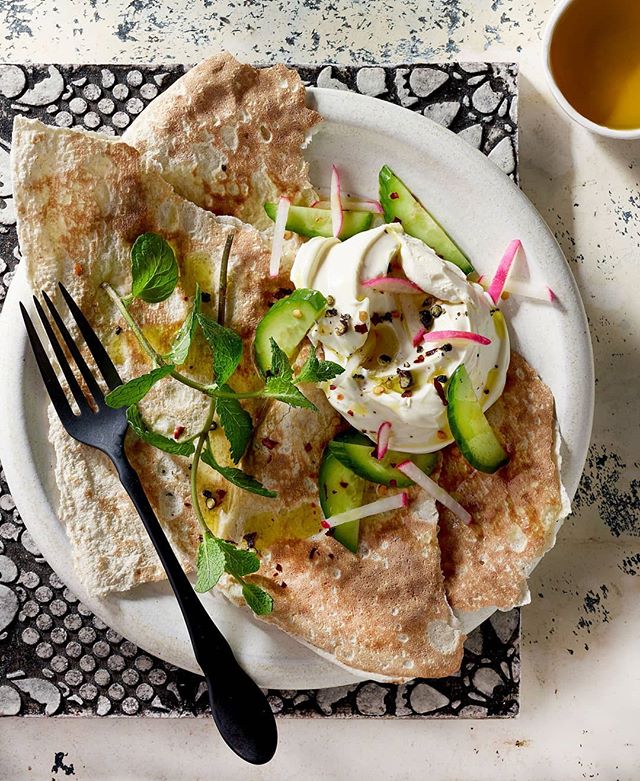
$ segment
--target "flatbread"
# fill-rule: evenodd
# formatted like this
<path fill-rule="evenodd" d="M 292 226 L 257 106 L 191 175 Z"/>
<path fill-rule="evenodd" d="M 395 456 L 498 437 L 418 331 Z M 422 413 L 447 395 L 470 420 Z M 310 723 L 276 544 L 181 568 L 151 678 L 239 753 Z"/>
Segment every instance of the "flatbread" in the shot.
<path fill-rule="evenodd" d="M 123 293 L 130 289 L 130 246 L 137 236 L 146 231 L 158 232 L 172 243 L 182 272 L 178 288 L 167 301 L 157 305 L 134 304 L 131 311 L 160 350 L 165 350 L 191 304 L 196 279 L 211 298 L 205 310 L 216 306 L 219 262 L 227 234 L 234 230 L 235 236 L 229 267 L 230 282 L 227 301 L 228 323 L 246 337 L 254 331 L 255 325 L 288 281 L 286 271 L 272 280 L 268 275 L 270 243 L 263 234 L 232 219 L 218 218 L 179 197 L 146 160 L 126 144 L 97 135 L 46 126 L 34 120 L 17 118 L 13 127 L 12 170 L 20 246 L 30 284 L 35 291 L 46 290 L 59 302 L 56 283 L 62 281 L 88 317 L 126 379 L 150 370 L 151 364 L 99 285 L 106 280 Z M 105 456 L 70 439 L 52 415 L 51 437 L 56 453 L 56 477 L 60 495 L 60 516 L 68 531 L 79 575 L 91 594 L 130 589 L 134 584 L 165 577 L 138 517 Z M 191 566 L 199 532 L 190 503 L 188 460 L 164 454 L 134 439 L 129 445 L 128 453 L 170 538 L 185 565 Z M 198 431 L 205 416 L 206 398 L 174 381 L 162 381 L 145 399 L 140 408 L 150 426 L 170 437 L 178 424 L 185 427 L 186 433 Z M 201 343 L 193 347 L 184 371 L 202 382 L 211 380 L 210 357 Z M 239 387 L 250 387 L 257 381 L 247 351 L 239 375 Z M 220 489 L 220 479 L 207 467 L 202 468 L 202 488 Z M 224 500 L 208 519 L 215 528 Z"/>
<path fill-rule="evenodd" d="M 263 556 L 261 571 L 251 579 L 273 594 L 275 611 L 264 618 L 335 661 L 364 675 L 398 681 L 416 677 L 444 677 L 459 669 L 464 638 L 446 600 L 437 535 L 437 511 L 434 502 L 418 489 L 411 490 L 411 508 L 361 521 L 359 555 L 355 555 L 326 535 L 317 540 L 305 538 L 319 530 L 321 517 L 317 484 L 317 471 L 324 446 L 345 425 L 317 387 L 305 387 L 305 393 L 319 407 L 319 414 L 306 409 L 291 409 L 279 402 L 272 402 L 256 432 L 252 448 L 243 461 L 244 468 L 259 475 L 268 486 L 278 492 L 278 499 L 265 500 L 237 491 L 229 511 L 237 522 L 236 534 L 248 534 Z M 226 590 L 231 598 L 237 597 L 237 589 L 227 581 Z M 378 498 L 372 484 L 365 502 Z"/>
<path fill-rule="evenodd" d="M 501 398 L 488 410 L 487 417 L 510 454 L 510 463 L 493 475 L 474 471 L 454 444 L 444 450 L 439 484 L 450 493 L 472 514 L 473 522 L 467 527 L 447 509 L 440 510 L 440 537 L 447 594 L 453 609 L 466 612 L 493 606 L 505 610 L 528 601 L 527 576 L 540 558 L 554 543 L 557 525 L 569 512 L 569 504 L 560 480 L 554 402 L 552 393 L 529 364 L 519 354 L 512 352 L 505 388 Z"/>
<path fill-rule="evenodd" d="M 309 141 L 312 131 L 321 120 L 321 115 L 305 106 L 305 90 L 297 73 L 281 64 L 260 70 L 239 62 L 228 53 L 222 53 L 201 62 L 171 86 L 144 110 L 126 131 L 124 140 L 139 150 L 144 158 L 157 164 L 166 180 L 185 198 L 214 213 L 233 215 L 259 228 L 265 228 L 271 224 L 263 209 L 264 201 L 276 201 L 280 195 L 287 195 L 294 203 L 306 203 L 315 197 L 308 179 L 308 166 L 298 151 Z"/>

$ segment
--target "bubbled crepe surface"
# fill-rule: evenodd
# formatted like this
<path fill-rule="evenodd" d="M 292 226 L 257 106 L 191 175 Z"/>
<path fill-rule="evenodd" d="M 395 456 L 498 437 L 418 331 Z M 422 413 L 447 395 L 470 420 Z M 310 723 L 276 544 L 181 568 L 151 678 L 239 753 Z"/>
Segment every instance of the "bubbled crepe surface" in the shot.
<path fill-rule="evenodd" d="M 471 514 L 474 521 L 468 527 L 444 507 L 440 513 L 440 541 L 448 599 L 453 608 L 460 611 L 471 611 L 491 606 L 504 610 L 528 601 L 527 576 L 540 558 L 554 543 L 558 521 L 568 514 L 569 507 L 560 479 L 557 454 L 555 411 L 552 393 L 522 356 L 512 351 L 504 392 L 487 413 L 488 419 L 510 455 L 509 463 L 492 475 L 474 471 L 455 445 L 444 449 L 439 484 L 458 499 Z"/>
<path fill-rule="evenodd" d="M 142 204 L 149 195 L 155 219 L 144 230 L 156 230 L 164 234 L 173 225 L 177 242 L 194 240 L 192 235 L 183 235 L 195 225 L 204 226 L 206 251 L 216 250 L 215 258 L 219 257 L 226 225 L 179 198 L 163 182 L 156 170 L 162 170 L 162 175 L 189 196 L 189 176 L 195 180 L 192 197 L 210 209 L 228 211 L 262 220 L 262 212 L 251 204 L 232 197 L 228 209 L 216 202 L 203 200 L 204 187 L 197 181 L 202 159 L 205 166 L 212 162 L 204 146 L 205 156 L 185 174 L 192 160 L 185 167 L 182 153 L 155 158 L 145 141 L 158 131 L 160 150 L 171 143 L 171 133 L 161 111 L 147 109 L 136 121 L 130 132 L 129 140 L 139 139 L 144 156 L 136 156 L 122 144 L 100 140 L 100 151 L 93 147 L 86 160 L 79 151 L 84 142 L 70 140 L 69 136 L 79 136 L 69 131 L 40 130 L 38 143 L 51 145 L 44 157 L 40 171 L 32 170 L 29 155 L 14 148 L 15 171 L 22 173 L 23 179 L 18 178 L 16 186 L 16 201 L 21 228 L 20 237 L 27 263 L 33 273 L 32 281 L 37 287 L 48 284 L 55 278 L 64 280 L 83 306 L 91 311 L 95 289 L 90 287 L 104 271 L 105 264 L 113 275 L 112 282 L 126 287 L 129 243 L 142 231 L 135 215 L 138 209 L 137 199 L 143 194 Z M 340 547 L 336 553 L 334 540 L 321 542 L 322 558 L 314 556 L 317 561 L 313 569 L 308 565 L 310 549 L 304 541 L 281 541 L 274 544 L 258 577 L 264 585 L 272 590 L 276 599 L 276 610 L 270 620 L 300 639 L 329 654 L 342 663 L 375 674 L 399 678 L 421 675 L 443 675 L 457 668 L 462 638 L 454 627 L 449 607 L 444 597 L 436 533 L 426 533 L 429 524 L 421 520 L 422 528 L 417 530 L 414 516 L 410 512 L 401 529 L 397 517 L 388 517 L 380 528 L 380 537 L 375 534 L 370 538 L 373 545 L 363 563 L 360 576 L 352 577 L 353 561 L 357 559 Z M 122 489 L 110 480 L 108 465 L 96 462 L 91 471 L 94 480 L 86 473 L 73 482 L 78 460 L 94 458 L 80 446 L 73 453 L 67 450 L 70 440 L 61 441 L 63 433 L 58 429 L 60 461 L 69 465 L 63 474 L 58 473 L 58 483 L 64 488 L 67 482 L 72 486 L 69 507 L 62 502 L 61 511 L 77 553 L 76 558 L 82 577 L 90 590 L 101 592 L 128 588 L 135 583 L 162 577 L 153 552 L 141 529 L 139 520 L 126 504 L 101 505 L 103 492 L 112 496 Z M 138 442 L 130 451 L 152 500 L 175 545 L 186 560 L 191 558 L 196 541 L 196 532 L 188 506 L 188 485 L 184 459 L 168 457 L 172 464 L 168 472 L 166 463 L 157 464 L 158 459 L 165 460 L 165 456 Z M 244 271 L 255 263 L 255 274 L 238 274 L 237 306 L 241 312 L 244 302 L 256 291 L 255 279 L 266 285 L 269 242 L 246 226 L 247 242 L 255 249 L 246 256 L 235 248 L 238 255 L 237 266 Z M 64 231 L 59 228 L 67 222 L 75 228 L 66 207 L 72 202 L 96 207 L 98 218 L 91 224 L 82 221 L 82 215 L 76 215 L 84 228 L 80 231 L 83 253 L 73 254 L 73 247 L 65 244 Z M 36 191 L 49 174 L 54 178 L 54 189 L 60 189 L 61 198 L 57 211 L 29 209 L 29 189 L 37 180 Z M 238 533 L 249 516 L 241 510 L 247 495 L 231 490 L 225 500 L 222 510 L 223 526 Z M 154 317 L 156 325 L 176 327 L 183 317 L 188 304 L 177 294 L 168 303 L 157 308 L 158 314 L 144 314 L 150 307 L 141 307 L 137 315 Z M 421 623 L 416 613 L 411 613 L 413 593 L 428 597 L 428 606 L 420 606 L 426 621 L 443 621 L 444 632 L 431 631 L 432 637 L 437 638 L 435 654 L 425 649 L 425 622 Z M 325 613 L 332 617 L 327 630 L 321 631 L 306 607 L 303 597 L 319 600 L 312 587 L 330 583 L 322 600 Z M 398 603 L 408 603 L 397 623 L 372 632 L 372 627 L 379 616 L 373 609 L 378 599 L 389 612 L 398 610 Z M 257 306 L 253 298 L 254 308 L 244 307 L 244 317 L 239 315 L 231 324 L 248 336 L 268 304 Z M 478 568 L 484 566 L 478 547 L 464 540 L 464 578 L 476 578 Z M 185 487 L 183 496 L 169 506 L 163 500 L 163 478 L 170 473 L 172 489 L 180 478 Z M 121 219 L 113 218 L 113 224 L 118 252 L 112 257 L 111 238 L 100 232 L 100 219 L 112 220 L 112 202 L 116 202 Z M 165 413 L 155 423 L 168 425 L 172 410 L 179 409 L 182 424 L 185 410 L 192 400 L 186 398 L 174 399 L 168 398 Z M 132 376 L 149 368 L 133 344 L 129 344 L 132 357 L 125 361 L 130 374 L 123 368 L 123 375 Z M 384 587 L 380 588 L 375 564 L 385 558 L 394 558 L 395 578 L 390 576 Z M 123 161 L 136 159 L 131 180 L 119 178 L 112 160 L 122 154 Z M 269 566 L 275 565 L 274 554 L 285 560 L 289 571 L 286 589 L 281 587 L 282 580 L 270 573 Z M 419 554 L 426 561 L 419 561 L 417 570 L 423 575 L 419 584 L 408 572 L 405 546 L 411 551 L 410 561 L 415 565 Z M 210 104 L 203 100 L 190 116 L 197 126 L 207 123 L 198 113 L 210 114 Z M 371 633 L 370 640 L 356 658 L 350 638 L 362 639 L 367 631 Z M 380 555 L 382 546 L 395 539 L 402 541 L 402 547 L 387 556 Z M 292 136 L 302 143 L 317 117 L 310 117 L 305 131 L 292 130 Z M 493 605 L 497 603 L 495 588 L 489 593 L 482 595 L 474 603 Z M 468 486 L 468 498 L 472 499 L 475 492 L 487 490 L 482 474 L 475 485 Z M 368 612 L 362 598 L 362 589 L 371 589 L 372 584 L 375 590 Z M 293 457 L 298 458 L 303 439 L 292 437 Z M 163 402 L 151 396 L 146 409 L 150 415 Z M 77 258 L 86 267 L 78 278 L 70 261 Z M 286 275 L 272 283 L 271 294 L 279 287 L 288 285 Z M 293 180 L 299 194 L 310 190 L 310 185 Z M 254 182 L 257 194 L 256 201 L 261 206 L 263 195 L 262 185 Z M 297 414 L 297 410 L 285 410 L 278 414 L 282 420 Z M 367 539 L 367 528 L 376 529 L 373 521 L 363 523 L 363 539 Z M 115 522 L 110 534 L 105 534 L 105 517 Z M 224 141 L 224 156 L 233 156 L 235 150 Z M 87 516 L 86 500 L 97 509 L 94 516 Z M 190 72 L 212 68 L 212 61 L 207 61 Z M 340 559 L 340 566 L 329 569 L 329 563 L 334 564 L 328 553 Z M 59 147 L 51 140 L 46 140 L 42 133 L 57 135 Z M 313 432 L 313 424 L 308 420 L 304 442 Z M 101 325 L 99 306 L 94 323 L 100 332 Z M 116 191 L 125 183 L 128 200 Z M 205 472 L 212 485 L 216 484 L 215 478 L 206 467 Z M 183 292 L 187 297 L 192 291 L 193 283 L 189 286 L 185 283 Z M 243 130 L 255 132 L 260 128 L 247 124 Z M 77 160 L 67 151 L 66 144 L 78 154 Z M 321 440 L 330 429 L 324 428 L 317 434 Z M 355 619 L 352 613 L 365 609 L 365 613 Z M 182 88 L 176 88 L 174 99 L 179 100 Z M 306 480 L 315 487 L 315 473 Z M 83 508 L 83 520 L 78 522 L 79 507 Z M 341 592 L 347 596 L 346 601 L 336 598 Z M 417 535 L 411 540 L 404 539 L 407 533 Z M 243 373 L 243 381 L 250 382 L 248 373 Z M 171 106 L 167 101 L 164 111 L 171 111 Z M 177 168 L 175 173 L 171 165 L 175 158 Z M 215 232 L 207 220 L 217 224 Z M 56 442 L 55 426 L 52 430 L 52 439 Z M 254 139 L 255 149 L 260 149 L 260 143 Z M 269 408 L 265 412 L 265 422 L 269 419 Z M 448 539 L 457 540 L 455 534 L 449 534 Z M 95 549 L 97 561 L 90 560 Z M 452 589 L 451 598 L 455 605 L 456 598 Z M 297 431 L 290 419 L 291 432 Z M 418 666 L 404 667 L 410 661 Z M 93 274 L 94 263 L 100 273 Z M 429 513 L 423 508 L 423 515 L 428 519 Z M 194 84 L 201 81 L 195 73 Z M 404 625 L 412 635 L 401 630 Z M 382 651 L 383 647 L 388 647 L 387 656 Z M 76 188 L 65 192 L 67 185 Z M 447 573 L 454 572 L 448 563 Z M 271 106 L 283 105 L 276 100 Z M 276 116 L 275 123 L 285 120 Z M 450 561 L 445 550 L 444 561 Z M 23 230 L 22 223 L 31 223 Z M 96 259 L 87 264 L 87 257 Z M 347 639 L 346 630 L 353 630 Z M 337 417 L 329 410 L 326 415 Z M 238 171 L 242 171 L 242 164 L 238 163 Z M 263 501 L 252 496 L 251 501 Z M 334 576 L 339 568 L 340 578 Z M 216 173 L 215 163 L 210 170 Z M 520 598 L 510 604 L 520 603 Z M 150 108 L 159 103 L 160 97 Z M 260 439 L 256 436 L 254 446 Z M 85 273 L 88 264 L 90 273 Z M 407 635 L 410 641 L 402 640 Z M 294 592 L 297 584 L 298 596 Z M 16 129 L 21 132 L 20 123 Z"/>
<path fill-rule="evenodd" d="M 310 202 L 314 194 L 308 179 L 308 165 L 298 151 L 308 142 L 312 130 L 321 120 L 321 115 L 305 106 L 305 91 L 297 73 L 281 64 L 259 70 L 238 61 L 227 53 L 221 53 L 200 63 L 172 85 L 148 107 L 124 134 L 124 139 L 139 150 L 143 157 L 158 164 L 163 175 L 179 194 L 203 208 L 219 214 L 230 214 L 263 229 L 271 224 L 263 209 L 264 201 L 275 201 L 283 194 L 293 202 Z"/>
<path fill-rule="evenodd" d="M 216 217 L 177 196 L 168 183 L 128 145 L 91 134 L 45 126 L 36 120 L 15 119 L 12 159 L 19 240 L 31 288 L 57 294 L 55 284 L 60 279 L 87 315 L 103 342 L 111 347 L 124 379 L 149 371 L 151 364 L 99 285 L 105 280 L 124 293 L 130 288 L 129 254 L 132 241 L 145 230 L 163 234 L 175 246 L 181 272 L 179 286 L 166 302 L 153 306 L 133 304 L 132 312 L 141 324 L 168 342 L 190 307 L 195 283 L 193 258 L 205 258 L 217 280 L 217 268 L 228 232 L 235 232 L 229 272 L 233 280 L 228 297 L 228 323 L 246 337 L 252 331 L 277 290 L 287 281 L 284 275 L 271 280 L 268 275 L 270 248 L 268 240 L 252 227 Z M 79 574 L 90 593 L 126 590 L 137 583 L 164 578 L 164 572 L 138 517 L 105 456 L 68 438 L 55 415 L 51 415 L 51 440 L 56 452 L 56 478 L 60 495 L 60 515 L 70 537 Z M 185 563 L 191 564 L 198 537 L 198 527 L 190 504 L 188 460 L 168 455 L 132 438 L 127 451 L 171 540 Z M 206 412 L 206 398 L 175 381 L 156 386 L 140 405 L 147 422 L 170 437 L 176 425 L 185 425 L 186 433 L 197 431 Z M 210 379 L 210 363 L 193 359 L 186 372 L 203 381 Z M 219 488 L 219 479 L 208 467 L 203 467 L 204 487 Z M 254 382 L 248 355 L 240 371 L 243 384 Z M 216 288 L 208 289 L 213 301 L 203 308 L 216 307 Z"/>

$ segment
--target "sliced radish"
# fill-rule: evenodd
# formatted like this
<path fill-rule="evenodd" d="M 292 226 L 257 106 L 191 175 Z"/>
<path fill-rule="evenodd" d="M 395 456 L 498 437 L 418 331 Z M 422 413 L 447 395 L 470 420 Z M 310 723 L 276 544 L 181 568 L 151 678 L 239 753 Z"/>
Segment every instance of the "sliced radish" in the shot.
<path fill-rule="evenodd" d="M 392 425 L 389 421 L 384 421 L 379 427 L 377 434 L 377 441 L 376 458 L 380 460 L 385 456 L 389 448 L 389 442 Z"/>
<path fill-rule="evenodd" d="M 274 228 L 269 269 L 269 273 L 272 278 L 278 276 L 284 245 L 284 236 L 286 229 L 290 205 L 290 200 L 285 197 L 280 197 L 278 204 Z"/>
<path fill-rule="evenodd" d="M 416 333 L 412 340 L 413 347 L 416 347 L 422 342 L 424 337 L 427 333 L 426 329 L 422 326 Z"/>
<path fill-rule="evenodd" d="M 550 302 L 554 302 L 556 298 L 555 294 L 550 287 L 533 283 L 527 281 L 512 279 L 509 280 L 504 291 L 511 294 L 535 300 Z"/>
<path fill-rule="evenodd" d="M 518 251 L 522 245 L 520 239 L 514 239 L 508 246 L 500 262 L 488 289 L 488 294 L 494 303 L 498 303 L 505 286 L 511 268 Z"/>
<path fill-rule="evenodd" d="M 442 488 L 422 471 L 416 464 L 409 460 L 402 463 L 396 467 L 401 471 L 415 483 L 422 488 L 436 500 L 446 507 L 468 526 L 472 520 L 470 513 L 466 510 Z"/>
<path fill-rule="evenodd" d="M 379 514 L 406 507 L 409 503 L 407 492 L 401 492 L 353 509 L 335 515 L 321 522 L 324 529 L 334 528 L 339 525 Z"/>
<path fill-rule="evenodd" d="M 436 342 L 446 342 L 452 340 L 460 340 L 469 341 L 483 345 L 487 345 L 491 343 L 491 339 L 477 333 L 464 331 L 452 330 L 444 330 L 440 331 L 432 331 L 424 334 L 422 337 L 423 342 L 431 343 Z"/>
<path fill-rule="evenodd" d="M 358 199 L 345 197 L 341 197 L 341 205 L 344 210 L 353 211 L 363 211 L 381 214 L 385 213 L 379 201 L 364 199 Z M 331 202 L 326 200 L 316 200 L 310 206 L 314 208 L 327 209 L 331 209 Z"/>
<path fill-rule="evenodd" d="M 330 203 L 332 222 L 332 231 L 334 237 L 339 237 L 342 230 L 343 222 L 343 212 L 341 200 L 340 177 L 338 170 L 334 164 L 332 168 L 331 184 Z"/>
<path fill-rule="evenodd" d="M 375 289 L 383 292 L 401 294 L 419 294 L 424 295 L 425 291 L 408 279 L 396 277 L 382 276 L 361 281 L 363 287 Z"/>
<path fill-rule="evenodd" d="M 548 286 L 510 277 L 507 282 L 503 291 L 518 296 L 535 300 L 551 302 L 552 303 L 558 299 L 555 292 Z M 481 286 L 485 277 L 483 275 L 478 278 L 477 283 Z"/>

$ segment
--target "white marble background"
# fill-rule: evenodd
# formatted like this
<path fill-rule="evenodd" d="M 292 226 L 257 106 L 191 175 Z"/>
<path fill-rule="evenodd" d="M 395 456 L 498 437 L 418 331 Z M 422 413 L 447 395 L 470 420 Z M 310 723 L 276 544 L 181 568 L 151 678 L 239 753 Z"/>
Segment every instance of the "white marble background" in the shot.
<path fill-rule="evenodd" d="M 524 610 L 522 715 L 517 720 L 473 722 L 280 721 L 281 746 L 276 759 L 264 769 L 249 769 L 226 750 L 207 721 L 3 719 L 0 723 L 0 781 L 60 778 L 65 771 L 52 772 L 55 752 L 68 752 L 64 760 L 81 780 L 240 779 L 418 779 L 637 779 L 640 775 L 637 727 L 640 714 L 640 501 L 639 497 L 640 385 L 640 142 L 618 142 L 597 138 L 569 122 L 554 103 L 543 79 L 539 40 L 552 3 L 548 0 L 267 0 L 197 0 L 170 3 L 151 0 L 0 0 L 0 60 L 12 62 L 193 62 L 223 47 L 250 61 L 369 63 L 423 60 L 517 60 L 521 63 L 520 134 L 522 186 L 556 233 L 582 291 L 592 330 L 597 374 L 595 426 L 591 451 L 575 514 L 562 531 L 558 545 L 537 570 L 532 582 L 533 604 Z"/>

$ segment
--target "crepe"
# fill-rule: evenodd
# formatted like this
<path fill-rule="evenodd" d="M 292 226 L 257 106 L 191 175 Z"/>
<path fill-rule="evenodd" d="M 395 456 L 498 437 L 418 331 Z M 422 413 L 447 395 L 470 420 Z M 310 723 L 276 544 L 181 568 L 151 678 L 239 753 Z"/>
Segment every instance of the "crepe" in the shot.
<path fill-rule="evenodd" d="M 228 53 L 221 53 L 200 63 L 166 90 L 144 110 L 126 131 L 124 140 L 139 150 L 145 160 L 156 163 L 165 179 L 184 197 L 203 208 L 219 214 L 231 214 L 261 229 L 271 224 L 263 209 L 264 201 L 276 201 L 282 194 L 296 203 L 309 203 L 315 196 L 308 180 L 308 165 L 297 151 L 309 141 L 313 129 L 321 120 L 321 115 L 305 106 L 305 91 L 297 72 L 280 64 L 262 70 L 239 62 Z"/>
<path fill-rule="evenodd" d="M 137 236 L 146 231 L 161 233 L 174 247 L 180 267 L 179 287 L 166 302 L 153 306 L 135 302 L 131 310 L 157 348 L 164 352 L 190 307 L 196 279 L 211 299 L 204 310 L 215 308 L 219 262 L 227 234 L 235 232 L 230 264 L 227 304 L 228 324 L 246 338 L 287 281 L 286 271 L 272 280 L 268 274 L 270 247 L 268 239 L 250 226 L 215 216 L 182 199 L 138 152 L 124 143 L 93 134 L 46 126 L 36 121 L 18 117 L 15 121 L 12 148 L 12 171 L 19 241 L 29 281 L 34 291 L 46 290 L 59 302 L 56 285 L 61 280 L 87 316 L 126 380 L 150 370 L 151 364 L 99 285 L 106 280 L 123 294 L 130 289 L 130 247 Z M 90 594 L 101 594 L 166 577 L 136 513 L 126 496 L 105 456 L 70 439 L 52 414 L 50 437 L 56 453 L 56 479 L 60 495 L 59 513 L 70 538 L 79 575 Z M 134 439 L 127 450 L 155 509 L 184 564 L 191 567 L 199 532 L 190 503 L 188 461 L 178 456 L 170 456 Z M 206 397 L 178 383 L 166 380 L 156 386 L 140 405 L 148 425 L 170 437 L 178 424 L 190 432 L 197 431 L 205 416 Z M 193 348 L 184 371 L 200 381 L 211 381 L 211 360 L 201 342 Z M 247 352 L 239 373 L 240 386 L 249 387 L 257 381 Z M 203 466 L 202 488 L 219 489 L 221 483 L 213 471 Z M 224 509 L 225 498 L 209 519 L 215 528 L 216 513 Z"/>
<path fill-rule="evenodd" d="M 444 507 L 440 513 L 440 537 L 447 594 L 451 605 L 458 611 L 468 612 L 492 606 L 505 610 L 528 601 L 529 596 L 526 578 L 543 554 L 553 546 L 559 522 L 570 512 L 569 502 L 561 482 L 558 449 L 559 440 L 552 393 L 522 356 L 512 351 L 504 392 L 487 413 L 487 418 L 510 454 L 510 463 L 492 475 L 474 471 L 454 444 L 444 450 L 439 484 L 450 493 L 472 514 L 473 522 L 468 527 Z"/>
<path fill-rule="evenodd" d="M 332 538 L 307 539 L 319 529 L 321 517 L 316 475 L 325 445 L 345 425 L 317 387 L 304 387 L 305 393 L 318 406 L 319 414 L 307 409 L 292 409 L 276 401 L 271 404 L 257 430 L 252 446 L 243 462 L 244 468 L 260 476 L 279 496 L 271 501 L 236 491 L 228 512 L 237 522 L 236 534 L 247 534 L 263 556 L 263 566 L 252 580 L 273 594 L 274 612 L 264 618 L 345 667 L 369 677 L 399 681 L 418 677 L 441 677 L 459 670 L 464 637 L 446 600 L 437 535 L 437 512 L 434 501 L 417 489 L 410 490 L 411 508 L 361 521 L 359 553 L 353 554 Z M 236 586 L 226 581 L 226 592 L 240 603 Z M 369 484 L 365 502 L 377 499 L 375 486 Z"/>

